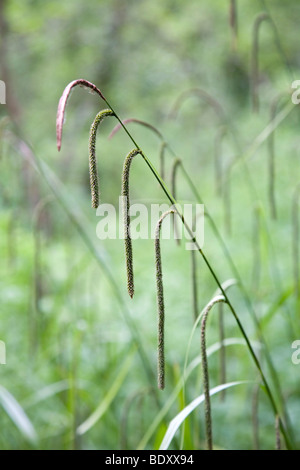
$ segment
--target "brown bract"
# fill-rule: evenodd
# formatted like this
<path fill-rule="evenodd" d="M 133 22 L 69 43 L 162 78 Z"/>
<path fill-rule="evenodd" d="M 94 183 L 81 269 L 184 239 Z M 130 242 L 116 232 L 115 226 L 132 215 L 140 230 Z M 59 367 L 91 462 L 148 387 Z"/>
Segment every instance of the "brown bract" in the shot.
<path fill-rule="evenodd" d="M 96 93 L 106 102 L 105 98 L 101 91 L 92 83 L 84 79 L 78 79 L 69 83 L 65 89 L 59 101 L 57 112 L 56 127 L 57 147 L 60 151 L 61 146 L 64 117 L 65 110 L 68 98 L 72 89 L 77 85 L 88 88 L 92 90 Z"/>

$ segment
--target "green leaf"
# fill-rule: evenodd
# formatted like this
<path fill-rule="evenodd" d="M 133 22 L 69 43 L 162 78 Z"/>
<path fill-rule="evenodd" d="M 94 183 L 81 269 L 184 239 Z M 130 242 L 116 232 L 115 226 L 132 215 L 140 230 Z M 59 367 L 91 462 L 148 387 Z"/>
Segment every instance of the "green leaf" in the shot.
<path fill-rule="evenodd" d="M 170 423 L 168 427 L 167 431 L 164 437 L 159 450 L 167 450 L 176 432 L 184 421 L 194 409 L 198 406 L 203 402 L 204 402 L 205 398 L 204 394 L 202 394 L 185 407 L 180 413 L 176 415 Z M 212 396 L 223 390 L 242 384 L 251 383 L 248 381 L 239 381 L 220 385 L 210 390 L 210 396 Z"/>
<path fill-rule="evenodd" d="M 32 443 L 36 443 L 37 439 L 37 435 L 32 423 L 26 414 L 24 410 L 14 397 L 7 389 L 0 385 L 0 402 L 2 406 L 8 415 L 14 423 L 21 433 L 28 441 Z"/>

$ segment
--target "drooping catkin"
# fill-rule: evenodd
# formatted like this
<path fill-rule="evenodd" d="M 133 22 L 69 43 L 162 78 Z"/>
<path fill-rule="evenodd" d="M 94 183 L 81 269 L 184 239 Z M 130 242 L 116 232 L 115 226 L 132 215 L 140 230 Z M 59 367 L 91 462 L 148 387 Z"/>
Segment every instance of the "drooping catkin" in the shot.
<path fill-rule="evenodd" d="M 113 110 L 106 109 L 99 112 L 96 116 L 92 124 L 90 129 L 89 142 L 89 167 L 90 183 L 91 191 L 92 207 L 96 209 L 99 205 L 99 194 L 98 173 L 97 169 L 96 148 L 96 137 L 97 131 L 99 124 L 103 121 L 105 117 L 110 116 L 114 116 Z"/>
<path fill-rule="evenodd" d="M 173 163 L 171 175 L 171 186 L 172 194 L 175 200 L 176 200 L 177 195 L 176 186 L 176 180 L 177 170 L 180 165 L 181 165 L 181 161 L 179 158 L 175 158 Z M 174 237 L 178 245 L 180 244 L 180 240 L 177 222 L 175 216 L 175 214 L 173 220 L 174 233 Z"/>
<path fill-rule="evenodd" d="M 122 197 L 123 211 L 124 235 L 125 251 L 126 268 L 127 276 L 127 284 L 128 292 L 131 298 L 133 297 L 134 293 L 134 281 L 133 264 L 132 243 L 130 233 L 130 220 L 129 211 L 130 207 L 129 188 L 129 179 L 131 163 L 133 158 L 137 155 L 143 152 L 139 149 L 133 149 L 126 157 L 124 162 L 122 176 L 122 188 L 121 193 Z"/>
<path fill-rule="evenodd" d="M 158 349 L 157 368 L 157 372 L 158 388 L 162 390 L 165 388 L 165 366 L 164 343 L 164 326 L 165 322 L 164 299 L 163 287 L 162 264 L 161 258 L 160 239 L 160 235 L 162 223 L 165 218 L 170 214 L 175 214 L 175 210 L 171 209 L 163 214 L 158 221 L 156 226 L 155 233 L 155 256 L 156 278 L 157 300 L 158 322 Z"/>
<path fill-rule="evenodd" d="M 275 443 L 275 449 L 277 450 L 281 450 L 281 445 L 280 428 L 280 418 L 277 414 L 276 416 L 275 421 L 275 434 L 276 438 Z"/>
<path fill-rule="evenodd" d="M 77 79 L 69 83 L 64 90 L 58 104 L 57 114 L 56 121 L 56 127 L 57 147 L 59 152 L 61 148 L 62 138 L 62 132 L 63 128 L 65 111 L 68 100 L 72 90 L 78 86 L 88 89 L 97 94 L 100 98 L 106 102 L 106 100 L 100 89 L 98 88 L 92 83 L 84 79 Z"/>
<path fill-rule="evenodd" d="M 206 435 L 207 449 L 212 451 L 213 447 L 212 427 L 211 410 L 210 398 L 209 387 L 209 380 L 208 365 L 206 349 L 206 326 L 208 315 L 213 306 L 217 303 L 226 301 L 223 295 L 220 295 L 213 298 L 206 306 L 204 310 L 201 325 L 201 353 L 202 365 L 203 383 L 205 402 L 205 421 Z"/>
<path fill-rule="evenodd" d="M 251 88 L 252 104 L 252 108 L 254 112 L 259 112 L 259 97 L 258 93 L 259 79 L 259 31 L 261 24 L 265 21 L 270 19 L 269 15 L 264 12 L 259 14 L 258 14 L 254 21 L 253 30 L 251 66 Z"/>

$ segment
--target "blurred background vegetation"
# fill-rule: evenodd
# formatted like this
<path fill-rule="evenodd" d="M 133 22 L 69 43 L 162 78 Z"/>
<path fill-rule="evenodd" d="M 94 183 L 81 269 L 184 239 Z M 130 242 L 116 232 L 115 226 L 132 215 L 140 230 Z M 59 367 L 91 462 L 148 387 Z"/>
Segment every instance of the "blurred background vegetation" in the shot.
<path fill-rule="evenodd" d="M 99 220 L 90 206 L 88 163 L 88 130 L 97 112 L 104 107 L 97 96 L 77 88 L 68 102 L 61 153 L 56 150 L 55 125 L 57 105 L 65 85 L 79 77 L 97 84 L 122 119 L 137 118 L 157 126 L 183 162 L 228 247 L 264 327 L 264 332 L 277 372 L 292 425 L 295 445 L 299 442 L 299 371 L 291 360 L 291 342 L 299 338 L 299 289 L 295 288 L 295 252 L 292 248 L 295 218 L 291 211 L 300 174 L 298 137 L 299 115 L 293 109 L 275 130 L 275 136 L 277 220 L 271 219 L 268 195 L 268 137 L 263 137 L 255 152 L 248 153 L 247 168 L 241 163 L 256 138 L 270 123 L 270 107 L 275 98 L 283 95 L 278 111 L 289 101 L 292 81 L 298 79 L 300 60 L 298 36 L 300 9 L 299 1 L 237 1 L 237 38 L 230 24 L 230 1 L 89 0 L 83 1 L 0 0 L 0 78 L 7 86 L 7 105 L 0 105 L 1 168 L 0 211 L 0 339 L 6 342 L 7 364 L 0 366 L 0 449 L 113 449 L 158 448 L 170 420 L 202 391 L 201 373 L 197 368 L 185 383 L 185 393 L 177 394 L 161 421 L 158 413 L 167 404 L 183 373 L 186 350 L 194 322 L 190 255 L 171 241 L 162 244 L 166 305 L 166 346 L 167 384 L 165 392 L 156 391 L 156 309 L 153 240 L 134 240 L 135 299 L 127 299 L 123 246 L 122 240 L 98 240 L 95 231 Z M 258 406 L 255 400 L 258 377 L 245 346 L 230 346 L 226 355 L 227 381 L 250 380 L 253 384 L 227 391 L 225 401 L 213 398 L 214 439 L 216 447 L 234 449 L 275 448 L 274 418 L 266 397 L 261 392 Z M 118 205 L 123 160 L 133 146 L 126 135 L 119 132 L 111 141 L 107 138 L 116 122 L 106 120 L 96 138 L 102 201 Z M 221 104 L 239 142 L 240 154 L 228 135 L 221 142 L 222 171 L 227 182 L 224 196 L 216 195 L 214 166 L 217 139 L 224 123 L 209 105 L 194 94 L 184 100 L 175 120 L 170 112 L 184 91 L 201 87 Z M 131 178 L 132 201 L 166 202 L 162 192 L 142 160 L 134 162 Z M 262 24 L 259 36 L 259 113 L 253 113 L 251 105 L 251 68 L 254 20 L 261 11 L 267 11 L 273 21 Z M 171 446 L 195 449 L 204 447 L 204 418 L 201 406 L 189 417 L 183 435 L 178 434 Z M 210 225 L 206 222 L 204 250 L 222 282 L 234 276 Z M 130 131 L 155 166 L 159 167 L 160 142 L 154 134 L 132 122 Z M 212 296 L 217 287 L 199 256 L 197 264 L 199 313 Z M 248 334 L 255 341 L 260 340 L 239 288 L 233 287 L 229 293 Z M 180 201 L 195 201 L 194 195 L 181 174 L 178 179 L 177 193 Z M 209 359 L 212 386 L 219 384 L 219 359 L 217 353 Z M 241 337 L 230 312 L 226 311 L 226 337 Z M 218 322 L 213 313 L 208 327 L 208 345 L 218 340 Z M 199 354 L 199 330 L 192 339 L 188 362 Z M 170 186 L 171 156 L 166 157 L 166 182 Z M 262 363 L 266 367 L 263 350 L 259 352 Z M 157 426 L 148 431 L 157 418 Z"/>

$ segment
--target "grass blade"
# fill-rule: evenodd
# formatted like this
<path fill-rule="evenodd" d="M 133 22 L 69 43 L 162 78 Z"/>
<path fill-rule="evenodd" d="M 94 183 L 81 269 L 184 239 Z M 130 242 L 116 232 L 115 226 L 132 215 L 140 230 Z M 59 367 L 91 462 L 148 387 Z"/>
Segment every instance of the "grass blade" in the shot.
<path fill-rule="evenodd" d="M 30 443 L 35 444 L 37 441 L 37 435 L 33 425 L 22 407 L 14 397 L 7 389 L 0 385 L 0 402 L 7 414 L 11 419 L 14 423 L 20 432 Z"/>
<path fill-rule="evenodd" d="M 166 433 L 164 437 L 159 450 L 167 450 L 176 432 L 184 421 L 195 408 L 204 402 L 205 398 L 204 393 L 190 403 L 178 414 L 173 419 L 170 423 Z M 233 382 L 225 384 L 220 385 L 210 390 L 210 397 L 226 389 L 242 384 L 247 384 L 251 381 L 236 381 L 238 382 Z"/>
<path fill-rule="evenodd" d="M 130 369 L 136 349 L 135 347 L 127 356 L 125 360 L 119 373 L 115 379 L 112 385 L 108 391 L 105 396 L 101 401 L 96 409 L 77 429 L 77 434 L 82 435 L 91 429 L 102 417 L 108 409 L 110 405 L 116 396 L 124 381 Z"/>

